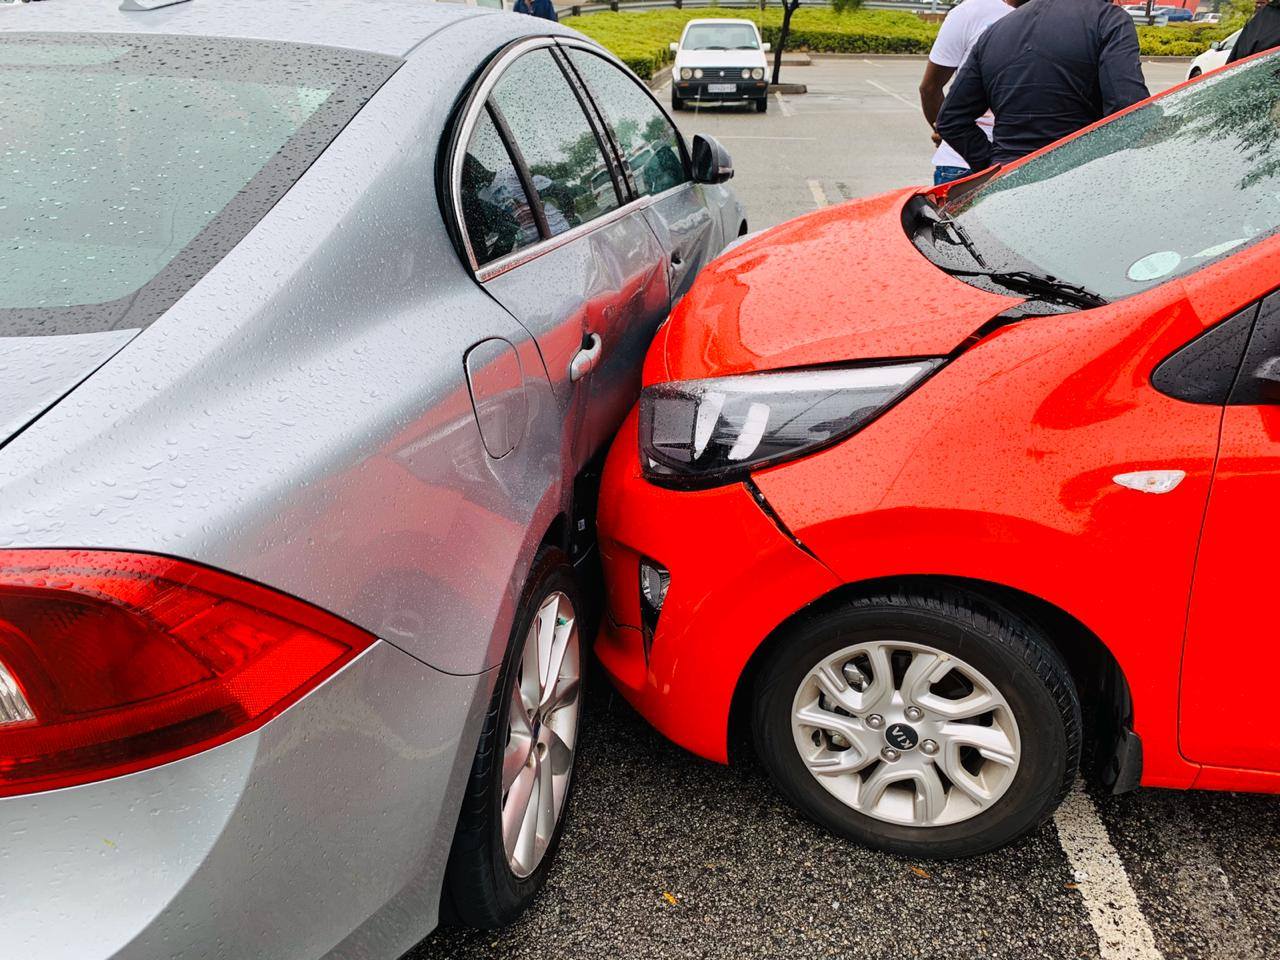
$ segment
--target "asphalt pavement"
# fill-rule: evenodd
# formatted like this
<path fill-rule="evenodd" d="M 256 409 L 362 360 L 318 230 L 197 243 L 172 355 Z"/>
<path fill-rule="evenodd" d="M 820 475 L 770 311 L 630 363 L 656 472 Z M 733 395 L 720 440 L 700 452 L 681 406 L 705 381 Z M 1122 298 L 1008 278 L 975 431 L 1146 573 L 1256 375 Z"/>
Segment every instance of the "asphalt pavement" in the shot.
<path fill-rule="evenodd" d="M 590 691 L 574 799 L 564 844 L 543 896 L 516 926 L 497 932 L 440 930 L 426 940 L 405 960 L 601 960 L 658 960 L 662 958 L 867 958 L 1182 960 L 1274 960 L 1280 952 L 1280 797 L 1143 790 L 1117 798 L 1079 788 L 1046 826 L 1012 847 L 975 859 L 940 864 L 895 858 L 842 842 L 802 818 L 780 799 L 756 763 L 728 769 L 690 756 L 652 731 L 596 674 Z M 829 202 L 921 182 L 929 175 L 930 144 L 914 99 L 920 61 L 817 60 L 786 78 L 809 84 L 807 95 L 776 99 L 765 116 L 722 107 L 678 115 L 685 132 L 708 131 L 732 149 L 738 172 L 735 185 L 749 206 L 752 228 L 764 227 Z M 1186 64 L 1148 64 L 1153 92 L 1180 80 Z"/>

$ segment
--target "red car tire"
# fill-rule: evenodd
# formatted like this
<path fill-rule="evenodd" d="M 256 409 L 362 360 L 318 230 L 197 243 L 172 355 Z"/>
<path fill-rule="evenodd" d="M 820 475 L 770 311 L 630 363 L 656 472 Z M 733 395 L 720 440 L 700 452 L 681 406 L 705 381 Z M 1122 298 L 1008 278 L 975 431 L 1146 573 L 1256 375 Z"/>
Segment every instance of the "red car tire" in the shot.
<path fill-rule="evenodd" d="M 852 600 L 795 621 L 775 643 L 758 673 L 754 701 L 753 730 L 757 751 L 778 787 L 802 812 L 837 835 L 898 855 L 944 859 L 971 856 L 993 850 L 1031 831 L 1047 819 L 1069 790 L 1078 769 L 1081 744 L 1081 710 L 1076 690 L 1065 663 L 1045 637 L 1015 616 L 960 591 L 925 593 L 890 592 Z M 827 658 L 862 642 L 933 649 L 939 663 L 961 663 L 993 686 L 1016 722 L 1017 762 L 1002 792 L 986 807 L 956 822 L 924 827 L 892 822 L 855 810 L 822 785 L 801 755 L 792 718 L 807 676 Z M 920 751 L 934 740 L 921 740 L 893 762 L 918 763 L 938 771 L 947 791 L 958 789 L 943 772 L 942 756 L 926 758 Z M 880 722 L 885 740 L 898 724 L 887 710 L 884 717 L 863 718 Z M 887 761 L 877 759 L 858 776 L 865 785 Z M 894 652 L 895 676 L 910 668 L 900 667 Z M 896 752 L 886 743 L 881 751 Z"/>

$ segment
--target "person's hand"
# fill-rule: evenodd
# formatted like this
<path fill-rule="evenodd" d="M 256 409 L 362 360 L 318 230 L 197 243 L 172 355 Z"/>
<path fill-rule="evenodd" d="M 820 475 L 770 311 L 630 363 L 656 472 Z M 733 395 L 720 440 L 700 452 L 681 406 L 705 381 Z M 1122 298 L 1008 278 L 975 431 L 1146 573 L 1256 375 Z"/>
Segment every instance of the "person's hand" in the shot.
<path fill-rule="evenodd" d="M 940 146 L 942 142 L 942 138 L 936 129 L 931 129 L 931 139 L 935 147 Z"/>

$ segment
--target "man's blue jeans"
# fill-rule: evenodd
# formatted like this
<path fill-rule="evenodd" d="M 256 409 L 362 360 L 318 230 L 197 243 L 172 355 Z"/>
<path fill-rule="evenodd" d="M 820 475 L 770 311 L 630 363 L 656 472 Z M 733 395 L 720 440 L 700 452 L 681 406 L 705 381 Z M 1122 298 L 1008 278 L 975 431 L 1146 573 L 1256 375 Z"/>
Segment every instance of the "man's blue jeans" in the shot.
<path fill-rule="evenodd" d="M 934 171 L 934 186 L 950 182 L 967 176 L 972 172 L 968 167 L 947 166 L 935 166 Z"/>

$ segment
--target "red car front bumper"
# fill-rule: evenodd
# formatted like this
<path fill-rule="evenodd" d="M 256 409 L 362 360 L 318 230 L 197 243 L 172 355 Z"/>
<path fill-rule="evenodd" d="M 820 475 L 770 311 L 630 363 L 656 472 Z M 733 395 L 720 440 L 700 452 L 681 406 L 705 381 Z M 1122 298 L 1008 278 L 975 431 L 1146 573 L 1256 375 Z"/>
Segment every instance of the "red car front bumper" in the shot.
<path fill-rule="evenodd" d="M 597 655 L 619 691 L 663 734 L 696 754 L 726 763 L 730 712 L 738 680 L 752 655 L 775 628 L 795 612 L 840 585 L 832 571 L 789 539 L 741 484 L 697 492 L 668 490 L 648 483 L 639 474 L 636 417 L 634 410 L 614 443 L 604 472 L 599 520 L 599 537 L 609 597 L 609 610 L 596 645 Z M 670 585 L 646 656 L 641 617 L 638 568 L 643 557 L 658 562 L 670 572 Z"/>

